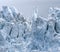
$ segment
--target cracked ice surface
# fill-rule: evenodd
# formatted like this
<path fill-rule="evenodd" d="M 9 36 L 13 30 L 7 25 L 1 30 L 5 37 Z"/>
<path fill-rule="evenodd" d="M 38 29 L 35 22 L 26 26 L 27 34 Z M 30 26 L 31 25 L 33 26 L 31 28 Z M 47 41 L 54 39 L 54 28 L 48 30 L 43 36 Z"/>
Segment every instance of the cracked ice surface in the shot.
<path fill-rule="evenodd" d="M 60 9 L 58 8 L 50 8 L 49 13 L 47 18 L 46 18 L 39 16 L 38 15 L 38 10 L 36 10 L 35 9 L 34 14 L 31 20 L 30 19 L 28 20 L 22 16 L 19 12 L 15 7 L 10 7 L 4 6 L 3 6 L 1 11 L 0 9 L 0 52 L 60 52 Z"/>

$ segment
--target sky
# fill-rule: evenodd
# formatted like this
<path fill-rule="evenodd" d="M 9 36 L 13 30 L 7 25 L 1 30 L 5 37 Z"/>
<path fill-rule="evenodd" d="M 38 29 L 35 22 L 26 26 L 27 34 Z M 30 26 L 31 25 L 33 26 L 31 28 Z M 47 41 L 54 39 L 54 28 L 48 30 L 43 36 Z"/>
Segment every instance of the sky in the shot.
<path fill-rule="evenodd" d="M 37 8 L 38 8 L 38 15 L 40 16 L 47 17 L 48 16 L 48 12 L 50 7 L 56 7 L 60 8 L 60 0 L 0 0 L 0 8 L 3 6 L 7 6 L 12 7 L 12 6 L 16 7 L 17 10 L 25 17 L 32 17 L 33 15 L 34 10 Z"/>

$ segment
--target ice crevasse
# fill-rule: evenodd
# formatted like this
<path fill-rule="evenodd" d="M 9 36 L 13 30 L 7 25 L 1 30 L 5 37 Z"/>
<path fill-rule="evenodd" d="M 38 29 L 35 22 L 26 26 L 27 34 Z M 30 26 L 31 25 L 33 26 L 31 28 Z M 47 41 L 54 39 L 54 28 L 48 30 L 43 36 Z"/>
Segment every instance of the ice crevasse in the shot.
<path fill-rule="evenodd" d="M 42 17 L 38 15 L 38 10 L 36 10 L 35 9 L 34 14 L 31 19 L 31 20 L 26 19 L 25 17 L 20 14 L 18 10 L 14 7 L 11 7 L 3 6 L 1 10 L 0 11 L 0 52 L 60 52 L 60 8 L 50 8 L 49 11 L 48 17 Z"/>

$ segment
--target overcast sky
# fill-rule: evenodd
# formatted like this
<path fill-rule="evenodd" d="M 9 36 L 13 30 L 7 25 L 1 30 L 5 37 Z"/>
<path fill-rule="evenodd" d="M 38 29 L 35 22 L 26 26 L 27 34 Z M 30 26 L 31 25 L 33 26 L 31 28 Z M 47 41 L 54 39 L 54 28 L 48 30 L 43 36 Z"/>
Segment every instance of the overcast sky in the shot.
<path fill-rule="evenodd" d="M 12 7 L 10 6 L 15 6 L 20 12 L 23 16 L 28 17 L 29 16 L 30 18 L 33 14 L 34 9 L 37 7 L 39 11 L 39 15 L 41 16 L 45 16 L 45 18 L 48 14 L 49 7 L 60 7 L 60 0 L 0 0 L 0 8 L 5 5 L 9 6 Z"/>

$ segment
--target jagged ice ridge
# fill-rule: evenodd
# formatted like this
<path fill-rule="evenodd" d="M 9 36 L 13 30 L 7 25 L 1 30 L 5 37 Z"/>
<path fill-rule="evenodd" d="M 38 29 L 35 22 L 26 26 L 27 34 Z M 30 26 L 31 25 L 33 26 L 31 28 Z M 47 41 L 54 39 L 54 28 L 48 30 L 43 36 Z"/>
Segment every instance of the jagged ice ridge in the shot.
<path fill-rule="evenodd" d="M 36 10 L 35 9 L 34 14 L 31 20 L 29 20 L 22 16 L 19 12 L 15 7 L 10 7 L 4 6 L 3 6 L 1 11 L 0 9 L 0 52 L 60 52 L 60 8 L 50 8 L 49 11 L 48 17 L 45 18 L 38 15 L 38 10 Z"/>

